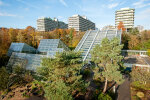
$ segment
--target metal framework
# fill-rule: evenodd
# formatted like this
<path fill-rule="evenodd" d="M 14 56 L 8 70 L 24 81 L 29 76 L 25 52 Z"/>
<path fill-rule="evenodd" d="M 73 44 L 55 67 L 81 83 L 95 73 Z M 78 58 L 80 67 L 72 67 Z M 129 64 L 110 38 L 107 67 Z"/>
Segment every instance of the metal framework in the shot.
<path fill-rule="evenodd" d="M 102 30 L 104 31 L 96 30 L 90 30 L 86 32 L 79 43 L 75 49 L 75 51 L 81 51 L 82 53 L 83 62 L 84 61 L 90 61 L 91 57 L 90 51 L 96 46 L 94 45 L 98 45 L 96 44 L 100 45 L 103 38 L 107 37 L 109 39 L 113 39 L 111 38 L 118 37 L 120 40 L 121 38 L 121 34 L 122 32 L 118 30 Z"/>

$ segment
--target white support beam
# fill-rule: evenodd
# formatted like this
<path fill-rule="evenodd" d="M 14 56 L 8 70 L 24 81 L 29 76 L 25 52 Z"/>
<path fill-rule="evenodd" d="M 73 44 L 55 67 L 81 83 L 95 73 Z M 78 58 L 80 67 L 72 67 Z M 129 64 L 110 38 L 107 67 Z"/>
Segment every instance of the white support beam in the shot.
<path fill-rule="evenodd" d="M 91 31 L 92 30 L 89 30 L 86 36 L 83 41 L 82 40 L 79 42 L 82 42 L 77 50 L 75 51 L 79 51 L 83 44 L 87 38 Z"/>
<path fill-rule="evenodd" d="M 91 49 L 96 38 L 100 30 L 98 30 L 90 46 L 83 60 L 84 61 L 85 61 Z"/>

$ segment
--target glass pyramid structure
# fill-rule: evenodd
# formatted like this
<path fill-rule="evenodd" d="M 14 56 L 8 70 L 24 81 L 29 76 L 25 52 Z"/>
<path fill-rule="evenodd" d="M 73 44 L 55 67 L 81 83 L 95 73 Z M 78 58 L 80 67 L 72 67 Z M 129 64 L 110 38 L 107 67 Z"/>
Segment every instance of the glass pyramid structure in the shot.
<path fill-rule="evenodd" d="M 56 52 L 70 51 L 68 50 L 71 50 L 59 39 L 42 39 L 39 44 L 38 49 L 34 49 L 31 46 L 26 49 L 23 49 L 23 46 L 26 44 L 20 43 L 15 43 L 11 44 L 9 52 L 10 51 L 12 51 L 8 54 L 12 53 L 11 54 L 9 61 L 7 65 L 8 67 L 13 66 L 11 67 L 18 65 L 18 64 L 26 68 L 26 69 L 36 71 L 36 68 L 41 66 L 40 65 L 41 63 L 43 58 L 50 57 L 55 57 Z M 32 53 L 31 54 L 30 50 L 32 50 L 32 49 L 36 52 Z M 24 50 L 28 50 L 29 52 L 24 52 Z"/>
<path fill-rule="evenodd" d="M 84 34 L 84 35 L 75 49 L 75 51 L 81 51 L 82 53 L 83 62 L 84 61 L 90 61 L 91 56 L 90 52 L 97 44 L 100 45 L 103 38 L 107 37 L 109 39 L 113 39 L 111 38 L 118 37 L 120 40 L 121 43 L 121 33 L 123 33 L 119 30 L 102 30 L 104 31 L 96 30 L 90 30 L 88 31 Z"/>

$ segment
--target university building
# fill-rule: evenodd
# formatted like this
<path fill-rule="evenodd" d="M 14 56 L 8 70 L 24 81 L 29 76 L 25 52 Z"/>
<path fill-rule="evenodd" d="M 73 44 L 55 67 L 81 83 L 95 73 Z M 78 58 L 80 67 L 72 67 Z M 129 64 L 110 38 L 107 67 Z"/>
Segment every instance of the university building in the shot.
<path fill-rule="evenodd" d="M 135 9 L 129 8 L 121 8 L 121 9 L 116 11 L 115 14 L 115 25 L 116 29 L 117 27 L 121 21 L 122 22 L 123 22 L 124 25 L 127 30 L 131 28 L 134 28 L 134 17 Z"/>
<path fill-rule="evenodd" d="M 71 29 L 72 28 L 76 30 L 77 31 L 86 31 L 92 29 L 90 30 L 95 30 L 95 23 L 91 22 L 93 21 L 88 20 L 86 16 L 74 15 L 71 17 L 69 17 L 68 22 L 68 28 Z"/>
<path fill-rule="evenodd" d="M 37 31 L 41 31 L 45 32 L 46 31 L 51 31 L 57 28 L 63 29 L 67 29 L 68 25 L 65 23 L 61 21 L 57 21 L 59 20 L 55 18 L 54 19 L 48 18 L 50 17 L 46 18 L 48 17 L 45 17 L 37 19 Z"/>

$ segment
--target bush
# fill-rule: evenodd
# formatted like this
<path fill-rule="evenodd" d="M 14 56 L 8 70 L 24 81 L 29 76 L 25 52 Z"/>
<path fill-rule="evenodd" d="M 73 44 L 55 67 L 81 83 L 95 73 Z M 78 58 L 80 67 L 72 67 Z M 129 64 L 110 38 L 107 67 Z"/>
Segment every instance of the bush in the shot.
<path fill-rule="evenodd" d="M 22 75 L 25 74 L 25 70 L 22 66 L 18 65 L 16 66 L 14 66 L 13 69 L 13 73 L 18 75 Z"/>
<path fill-rule="evenodd" d="M 96 89 L 93 94 L 92 98 L 93 100 L 97 100 L 99 95 L 101 92 L 99 89 Z"/>
<path fill-rule="evenodd" d="M 90 69 L 84 69 L 83 72 L 82 72 L 84 77 L 89 77 L 91 73 Z"/>
<path fill-rule="evenodd" d="M 149 85 L 150 81 L 150 73 L 148 71 L 139 69 L 133 67 L 132 69 L 131 76 L 132 81 L 134 82 L 138 81 L 139 82 L 142 84 L 146 85 L 148 83 Z"/>
<path fill-rule="evenodd" d="M 47 100 L 73 100 L 72 95 L 68 92 L 70 91 L 70 87 L 66 86 L 66 84 L 61 80 L 57 80 L 59 81 L 55 81 L 51 83 L 48 83 L 47 86 L 44 87 L 45 95 L 44 95 Z"/>
<path fill-rule="evenodd" d="M 105 94 L 101 93 L 100 95 L 99 93 L 98 100 L 112 100 L 112 98 L 107 94 Z"/>
<path fill-rule="evenodd" d="M 144 97 L 144 93 L 142 92 L 137 92 L 137 94 L 136 94 L 139 98 L 143 98 Z"/>
<path fill-rule="evenodd" d="M 7 86 L 9 79 L 9 75 L 5 67 L 1 67 L 3 68 L 0 68 L 0 90 L 3 90 L 7 88 Z"/>
<path fill-rule="evenodd" d="M 12 70 L 12 72 L 13 72 L 11 76 L 10 83 L 11 83 L 10 86 L 14 84 L 18 84 L 23 85 L 25 84 L 33 81 L 33 78 L 30 72 L 31 71 L 26 70 L 26 69 L 19 65 L 15 66 L 14 66 Z"/>

